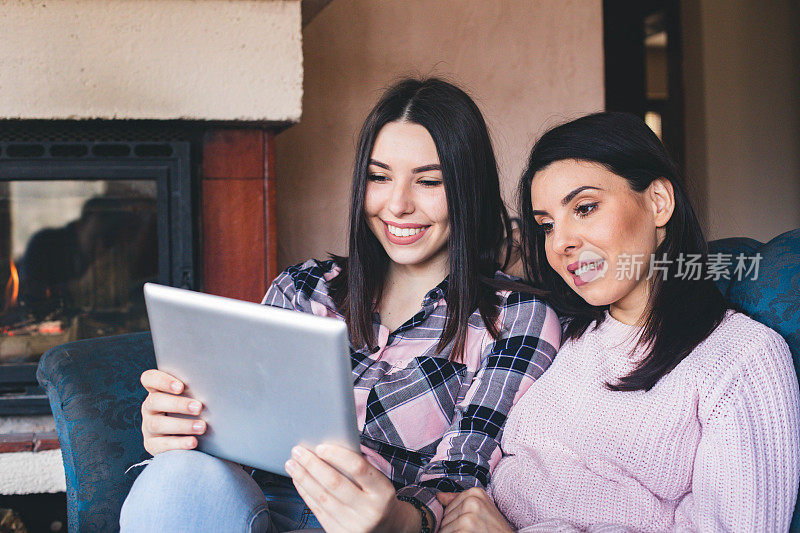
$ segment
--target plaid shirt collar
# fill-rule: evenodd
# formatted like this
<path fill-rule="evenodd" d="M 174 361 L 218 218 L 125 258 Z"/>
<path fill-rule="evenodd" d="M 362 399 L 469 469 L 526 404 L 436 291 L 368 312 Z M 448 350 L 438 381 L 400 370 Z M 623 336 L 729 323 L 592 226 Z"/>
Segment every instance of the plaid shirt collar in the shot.
<path fill-rule="evenodd" d="M 426 293 L 421 306 L 424 308 L 433 303 L 436 303 L 443 299 L 446 299 L 448 293 L 449 281 L 449 274 L 435 287 Z"/>

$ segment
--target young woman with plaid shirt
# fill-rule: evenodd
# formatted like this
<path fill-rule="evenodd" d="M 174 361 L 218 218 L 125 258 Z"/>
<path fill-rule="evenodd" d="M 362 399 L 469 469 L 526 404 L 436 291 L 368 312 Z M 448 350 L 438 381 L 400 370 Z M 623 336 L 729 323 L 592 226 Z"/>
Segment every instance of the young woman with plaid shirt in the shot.
<path fill-rule="evenodd" d="M 175 395 L 184 387 L 178 379 L 153 369 L 143 373 L 142 383 L 150 392 L 143 406 L 143 431 L 146 449 L 156 457 L 136 481 L 121 514 L 122 529 L 240 529 L 246 531 L 284 531 L 317 525 L 329 531 L 435 531 L 444 510 L 435 495 L 486 486 L 493 467 L 502 455 L 499 445 L 506 417 L 513 404 L 549 366 L 561 341 L 557 315 L 524 285 L 500 273 L 499 258 L 510 256 L 508 216 L 501 200 L 496 164 L 485 123 L 475 103 L 459 88 L 438 79 L 407 80 L 392 86 L 371 111 L 361 131 L 354 170 L 348 256 L 324 261 L 312 260 L 284 271 L 273 283 L 262 303 L 345 320 L 349 328 L 357 420 L 361 433 L 362 455 L 334 445 L 295 449 L 285 465 L 291 480 L 259 471 L 249 476 L 242 468 L 195 451 L 196 436 L 205 431 L 200 404 Z M 193 414 L 195 419 L 171 418 L 164 413 Z M 164 491 L 168 484 L 180 483 L 180 490 Z"/>

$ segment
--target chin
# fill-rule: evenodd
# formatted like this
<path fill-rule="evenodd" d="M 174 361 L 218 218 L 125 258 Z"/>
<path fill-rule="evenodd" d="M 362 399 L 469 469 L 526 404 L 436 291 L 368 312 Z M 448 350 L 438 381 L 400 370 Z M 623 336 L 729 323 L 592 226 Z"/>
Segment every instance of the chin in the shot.
<path fill-rule="evenodd" d="M 426 261 L 429 257 L 420 254 L 402 253 L 391 253 L 387 252 L 389 259 L 394 263 L 401 265 L 415 265 L 420 264 Z"/>
<path fill-rule="evenodd" d="M 570 283 L 570 287 L 588 304 L 595 307 L 608 306 L 616 301 L 613 296 L 610 296 L 603 291 L 600 287 L 585 287 L 577 288 Z"/>

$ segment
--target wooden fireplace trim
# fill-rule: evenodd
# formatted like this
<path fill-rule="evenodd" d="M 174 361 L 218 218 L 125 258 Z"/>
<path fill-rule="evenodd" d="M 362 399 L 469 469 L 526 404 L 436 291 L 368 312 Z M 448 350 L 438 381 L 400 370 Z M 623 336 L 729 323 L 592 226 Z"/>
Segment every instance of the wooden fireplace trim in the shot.
<path fill-rule="evenodd" d="M 249 301 L 260 301 L 273 278 L 277 275 L 277 238 L 274 145 L 274 131 L 258 129 L 219 129 L 206 132 L 204 136 L 201 188 L 201 251 L 203 280 L 202 291 L 209 293 Z"/>

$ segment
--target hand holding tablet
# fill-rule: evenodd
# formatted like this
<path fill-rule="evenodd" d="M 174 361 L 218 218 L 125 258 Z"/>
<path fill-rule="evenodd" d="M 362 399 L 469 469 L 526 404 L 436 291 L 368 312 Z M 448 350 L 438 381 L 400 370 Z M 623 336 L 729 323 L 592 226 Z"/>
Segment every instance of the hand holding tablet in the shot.
<path fill-rule="evenodd" d="M 184 389 L 184 384 L 176 378 L 160 370 L 151 369 L 144 372 L 141 377 L 141 383 L 149 393 L 142 406 L 142 430 L 145 450 L 152 455 L 175 449 L 194 449 L 197 445 L 197 438 L 191 435 L 201 435 L 205 432 L 206 424 L 200 416 L 202 405 L 198 400 L 179 396 Z M 170 416 L 170 414 L 178 414 L 193 418 Z"/>
<path fill-rule="evenodd" d="M 141 379 L 149 394 L 143 406 L 143 432 L 148 452 L 155 453 L 177 448 L 192 448 L 196 438 L 198 450 L 229 460 L 281 474 L 294 446 L 299 444 L 309 447 L 325 442 L 336 443 L 358 452 L 360 448 L 356 423 L 346 326 L 343 321 L 147 283 L 144 289 L 158 369 L 145 372 Z"/>

